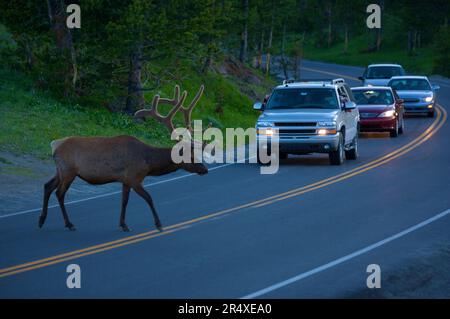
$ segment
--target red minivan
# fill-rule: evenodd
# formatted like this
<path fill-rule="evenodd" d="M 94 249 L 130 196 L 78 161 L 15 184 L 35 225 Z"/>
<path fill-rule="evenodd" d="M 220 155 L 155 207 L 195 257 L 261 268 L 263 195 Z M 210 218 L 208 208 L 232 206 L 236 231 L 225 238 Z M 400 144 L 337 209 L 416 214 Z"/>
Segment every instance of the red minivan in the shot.
<path fill-rule="evenodd" d="M 355 99 L 360 115 L 360 131 L 380 132 L 387 131 L 389 132 L 391 137 L 396 137 L 404 132 L 404 109 L 403 100 L 399 98 L 395 91 L 388 87 L 356 87 L 351 89 Z"/>

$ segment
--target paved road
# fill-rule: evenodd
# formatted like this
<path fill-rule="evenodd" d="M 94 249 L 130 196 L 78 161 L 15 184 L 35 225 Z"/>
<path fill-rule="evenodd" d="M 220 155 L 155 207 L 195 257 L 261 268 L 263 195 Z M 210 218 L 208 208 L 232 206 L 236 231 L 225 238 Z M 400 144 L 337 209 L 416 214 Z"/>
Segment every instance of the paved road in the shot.
<path fill-rule="evenodd" d="M 151 215 L 145 203 L 133 193 L 129 203 L 127 221 L 133 232 L 128 234 L 117 231 L 120 197 L 116 194 L 68 205 L 69 214 L 78 231 L 69 233 L 63 227 L 59 208 L 50 208 L 48 222 L 42 230 L 37 229 L 37 210 L 0 219 L 0 297 L 54 297 L 69 298 L 92 297 L 177 298 L 251 298 L 347 297 L 366 289 L 367 264 L 380 264 L 383 274 L 394 271 L 450 242 L 450 151 L 448 147 L 449 125 L 446 120 L 446 110 L 450 105 L 450 85 L 442 79 L 438 100 L 442 107 L 435 119 L 420 117 L 407 118 L 405 134 L 395 139 L 380 135 L 363 138 L 360 144 L 360 158 L 338 167 L 329 166 L 327 156 L 315 155 L 289 158 L 283 162 L 277 175 L 260 175 L 257 164 L 237 164 L 218 167 L 205 176 L 164 177 L 165 182 L 147 187 L 153 196 L 166 230 L 161 234 L 154 230 Z M 362 69 L 314 62 L 304 62 L 302 76 L 310 78 L 343 75 L 352 86 L 358 85 L 354 78 L 362 73 Z M 82 272 L 82 289 L 66 288 L 66 266 L 72 263 L 79 264 Z M 450 297 L 450 289 L 443 293 Z"/>

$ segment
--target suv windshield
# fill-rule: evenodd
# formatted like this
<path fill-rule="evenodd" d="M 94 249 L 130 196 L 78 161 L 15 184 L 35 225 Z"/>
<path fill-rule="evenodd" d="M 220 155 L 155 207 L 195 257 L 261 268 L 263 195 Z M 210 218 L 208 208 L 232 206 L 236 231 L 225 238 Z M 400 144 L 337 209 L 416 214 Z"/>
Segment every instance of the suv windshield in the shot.
<path fill-rule="evenodd" d="M 388 105 L 394 103 L 393 97 L 391 91 L 386 89 L 383 90 L 377 89 L 378 90 L 370 89 L 368 90 L 352 90 L 354 96 L 357 104 L 362 105 Z"/>
<path fill-rule="evenodd" d="M 398 91 L 405 90 L 424 90 L 428 91 L 431 90 L 430 84 L 429 84 L 427 80 L 423 79 L 396 79 L 390 81 L 389 86 Z"/>
<path fill-rule="evenodd" d="M 339 106 L 335 90 L 330 88 L 291 88 L 287 89 L 278 89 L 273 92 L 267 104 L 266 109 L 296 109 L 300 108 L 304 109 L 309 108 L 332 109 L 337 109 Z"/>
<path fill-rule="evenodd" d="M 394 76 L 400 76 L 404 75 L 404 73 L 403 69 L 399 67 L 389 66 L 379 66 L 375 67 L 369 67 L 366 78 L 369 79 L 388 79 Z"/>

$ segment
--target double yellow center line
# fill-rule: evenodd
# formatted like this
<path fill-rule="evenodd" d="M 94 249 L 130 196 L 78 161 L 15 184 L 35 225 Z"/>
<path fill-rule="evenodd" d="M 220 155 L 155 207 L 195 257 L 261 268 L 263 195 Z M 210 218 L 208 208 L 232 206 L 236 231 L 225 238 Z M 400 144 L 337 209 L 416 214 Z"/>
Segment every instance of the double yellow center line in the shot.
<path fill-rule="evenodd" d="M 342 173 L 311 184 L 282 193 L 238 206 L 213 213 L 189 220 L 175 224 L 166 227 L 164 232 L 159 232 L 154 230 L 112 241 L 65 253 L 34 261 L 17 265 L 11 267 L 0 269 L 0 278 L 49 266 L 67 261 L 129 245 L 153 238 L 168 235 L 186 228 L 197 223 L 247 208 L 256 208 L 268 205 L 300 195 L 344 180 L 372 169 L 389 162 L 414 149 L 429 139 L 440 129 L 447 119 L 447 112 L 442 106 L 438 105 L 436 110 L 437 114 L 435 119 L 431 125 L 419 136 L 407 144 L 392 152 L 378 158 L 368 163 Z"/>

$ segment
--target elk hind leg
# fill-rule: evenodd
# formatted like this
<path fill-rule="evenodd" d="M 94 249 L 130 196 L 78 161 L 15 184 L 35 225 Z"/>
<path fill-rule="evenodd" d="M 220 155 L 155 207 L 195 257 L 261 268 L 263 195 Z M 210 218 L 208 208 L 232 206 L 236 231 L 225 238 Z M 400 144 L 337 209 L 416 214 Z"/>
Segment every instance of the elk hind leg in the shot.
<path fill-rule="evenodd" d="M 59 177 L 57 172 L 56 175 L 44 185 L 44 191 L 43 206 L 41 214 L 39 218 L 39 220 L 38 225 L 41 229 L 44 224 L 47 217 L 48 205 L 49 199 L 51 195 L 51 194 L 57 187 L 59 183 Z"/>
<path fill-rule="evenodd" d="M 158 215 L 154 206 L 152 198 L 148 192 L 143 188 L 141 184 L 136 185 L 132 187 L 138 195 L 139 195 L 147 202 L 151 209 L 153 215 L 154 221 L 156 227 L 159 231 L 163 231 L 161 223 Z"/>
<path fill-rule="evenodd" d="M 63 178 L 61 178 L 61 181 L 57 188 L 56 193 L 56 194 L 63 217 L 65 225 L 68 229 L 72 231 L 76 230 L 74 226 L 70 221 L 64 203 L 65 195 L 75 177 L 76 176 L 66 176 Z"/>

